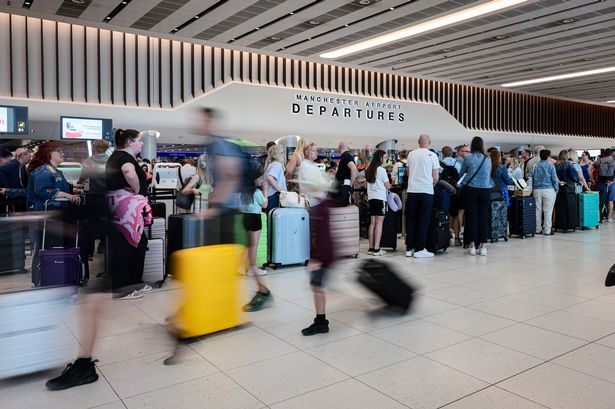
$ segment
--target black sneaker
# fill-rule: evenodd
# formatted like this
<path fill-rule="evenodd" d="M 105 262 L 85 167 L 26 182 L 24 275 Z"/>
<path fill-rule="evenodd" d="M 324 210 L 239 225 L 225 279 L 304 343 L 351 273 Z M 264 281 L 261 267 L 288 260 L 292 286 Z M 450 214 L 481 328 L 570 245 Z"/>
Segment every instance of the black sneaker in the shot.
<path fill-rule="evenodd" d="M 89 358 L 79 358 L 73 363 L 69 363 L 61 375 L 46 382 L 46 387 L 50 390 L 62 390 L 85 384 L 92 383 L 98 380 L 98 374 L 96 373 L 95 364 L 99 360 L 92 360 Z"/>
<path fill-rule="evenodd" d="M 309 336 L 321 333 L 329 333 L 329 329 L 328 325 L 330 321 L 326 320 L 323 322 L 318 322 L 314 321 L 314 323 L 308 327 L 303 329 L 301 333 L 305 336 Z"/>
<path fill-rule="evenodd" d="M 251 301 L 247 304 L 243 306 L 243 311 L 248 312 L 255 312 L 260 310 L 264 308 L 265 306 L 270 304 L 272 297 L 270 292 L 266 293 L 257 292 Z"/>

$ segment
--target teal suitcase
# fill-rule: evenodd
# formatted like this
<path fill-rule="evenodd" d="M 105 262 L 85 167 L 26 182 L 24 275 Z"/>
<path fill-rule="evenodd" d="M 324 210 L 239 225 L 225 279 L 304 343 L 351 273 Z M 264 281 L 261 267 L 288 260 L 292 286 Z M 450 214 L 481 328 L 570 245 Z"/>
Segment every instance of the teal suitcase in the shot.
<path fill-rule="evenodd" d="M 578 194 L 579 207 L 578 205 L 579 213 L 579 226 L 583 229 L 599 226 L 599 194 L 592 192 L 590 193 L 582 193 Z"/>

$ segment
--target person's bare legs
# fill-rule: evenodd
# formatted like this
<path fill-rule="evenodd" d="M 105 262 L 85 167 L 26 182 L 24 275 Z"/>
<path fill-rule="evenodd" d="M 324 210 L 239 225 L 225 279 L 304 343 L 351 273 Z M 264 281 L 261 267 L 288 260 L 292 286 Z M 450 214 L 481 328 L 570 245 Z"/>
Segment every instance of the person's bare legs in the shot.
<path fill-rule="evenodd" d="M 376 216 L 370 216 L 370 223 L 368 229 L 368 233 L 369 249 L 373 249 L 377 248 L 375 246 L 374 233 L 376 221 Z"/>
<path fill-rule="evenodd" d="M 373 231 L 373 248 L 376 249 L 380 249 L 380 245 L 382 233 L 383 228 L 384 216 L 375 216 L 371 218 L 376 221 L 375 222 L 375 223 Z"/>
<path fill-rule="evenodd" d="M 613 217 L 614 203 L 613 201 L 608 201 L 607 208 L 608 206 L 608 220 L 611 221 Z"/>
<path fill-rule="evenodd" d="M 87 297 L 86 303 L 81 304 L 82 324 L 85 324 L 81 327 L 82 341 L 80 344 L 80 350 L 79 357 L 88 358 L 92 356 L 96 337 L 98 330 L 98 319 L 103 309 L 104 303 L 109 301 L 112 298 L 106 294 L 93 294 L 85 296 Z"/>

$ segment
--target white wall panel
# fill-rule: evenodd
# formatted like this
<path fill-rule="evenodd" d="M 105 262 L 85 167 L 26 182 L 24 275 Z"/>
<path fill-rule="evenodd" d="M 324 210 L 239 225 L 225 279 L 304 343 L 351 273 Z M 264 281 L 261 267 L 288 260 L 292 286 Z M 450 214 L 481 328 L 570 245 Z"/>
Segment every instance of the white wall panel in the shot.
<path fill-rule="evenodd" d="M 111 40 L 112 42 L 112 60 L 111 58 L 112 66 L 112 97 L 113 103 L 121 105 L 125 104 L 124 85 L 125 78 L 124 77 L 124 33 L 118 32 L 112 32 Z"/>
<path fill-rule="evenodd" d="M 172 41 L 171 44 L 171 61 L 170 61 L 172 65 L 171 70 L 172 75 L 171 76 L 170 88 L 171 96 L 171 105 L 174 106 L 182 103 L 182 96 L 181 98 L 182 90 L 181 88 L 182 84 L 181 78 L 182 80 L 181 62 L 182 58 L 181 51 L 181 43 L 177 41 Z"/>
<path fill-rule="evenodd" d="M 194 84 L 195 93 L 195 97 L 202 94 L 203 81 L 202 74 L 203 64 L 202 66 L 203 52 L 203 47 L 199 45 L 195 45 L 194 50 L 194 55 L 192 75 L 193 80 Z M 236 67 L 237 73 L 239 72 L 238 69 L 239 65 L 237 62 Z M 238 75 L 235 77 L 238 78 Z"/>
<path fill-rule="evenodd" d="M 212 68 L 213 58 L 213 47 L 205 46 L 203 50 L 204 56 L 204 86 L 203 88 L 205 92 L 207 92 L 213 89 L 213 72 Z M 247 71 L 247 67 L 244 71 L 244 79 L 247 74 L 248 70 Z M 244 63 L 248 59 L 244 57 Z"/>
<path fill-rule="evenodd" d="M 182 99 L 183 101 L 191 99 L 194 97 L 192 88 L 193 86 L 193 51 L 194 45 L 189 43 L 182 43 L 183 51 L 183 70 L 182 74 L 183 82 L 183 95 Z"/>
<path fill-rule="evenodd" d="M 139 35 L 137 36 L 136 63 L 139 68 L 135 71 L 137 88 L 137 105 L 142 106 L 148 106 L 149 103 L 148 98 L 149 85 L 148 80 L 148 75 L 151 75 L 151 64 L 148 64 L 148 37 Z"/>
<path fill-rule="evenodd" d="M 11 65 L 10 42 L 11 44 L 10 35 L 10 18 L 8 14 L 0 13 L 0 91 L 0 95 L 5 96 L 11 96 Z"/>
<path fill-rule="evenodd" d="M 137 105 L 137 78 L 136 74 L 137 56 L 136 44 L 137 36 L 133 34 L 126 34 L 124 40 L 125 58 L 124 62 L 125 98 L 125 104 L 131 106 Z"/>
<path fill-rule="evenodd" d="M 227 83 L 232 81 L 232 73 L 231 69 L 232 51 L 227 49 L 221 49 L 222 57 L 222 62 L 223 66 L 221 71 L 221 75 L 222 83 Z"/>
<path fill-rule="evenodd" d="M 100 66 L 99 72 L 100 90 L 100 101 L 104 104 L 112 104 L 112 90 L 113 86 L 112 77 L 113 68 L 111 64 L 112 59 L 111 52 L 111 42 L 112 32 L 108 30 L 99 30 L 100 44 L 99 56 Z"/>
<path fill-rule="evenodd" d="M 40 63 L 41 59 L 41 41 L 40 41 L 42 29 L 40 19 L 28 18 L 27 21 L 27 38 L 33 40 L 28 42 L 27 52 L 28 62 L 28 97 L 37 99 L 42 98 L 42 67 Z"/>
<path fill-rule="evenodd" d="M 85 72 L 86 68 L 85 47 L 85 26 L 71 25 L 72 45 L 71 55 L 72 89 L 73 101 L 78 102 L 85 102 Z"/>
<path fill-rule="evenodd" d="M 160 89 L 159 85 L 160 77 L 160 48 L 159 50 L 160 39 L 156 38 L 150 38 L 149 42 L 150 60 L 150 65 L 151 73 L 149 77 L 149 85 L 150 89 L 149 98 L 149 106 L 154 107 L 158 107 L 160 99 Z"/>
<path fill-rule="evenodd" d="M 11 68 L 12 76 L 12 86 L 13 96 L 23 98 L 27 97 L 27 73 L 26 30 L 26 18 L 21 16 L 17 16 L 12 19 L 11 30 L 12 45 L 11 54 L 11 60 L 12 64 Z"/>
<path fill-rule="evenodd" d="M 87 80 L 86 83 L 86 101 L 90 103 L 95 103 L 100 102 L 98 86 L 100 82 L 99 73 L 100 69 L 98 39 L 98 30 L 94 28 L 88 27 L 86 30 L 86 41 L 85 45 L 86 53 L 85 57 L 86 61 L 86 71 L 85 71 Z"/>
<path fill-rule="evenodd" d="M 162 39 L 164 40 L 160 40 L 160 81 L 159 85 L 160 91 L 160 107 L 167 108 L 171 106 L 171 81 L 172 83 L 171 74 L 171 41 Z"/>
<path fill-rule="evenodd" d="M 72 95 L 71 90 L 72 82 L 71 77 L 72 79 L 71 55 L 70 56 L 71 49 L 70 45 L 71 35 L 71 28 L 70 24 L 62 23 L 58 23 L 57 27 L 58 31 L 57 35 L 58 61 L 58 95 L 60 100 L 67 101 L 72 101 Z"/>

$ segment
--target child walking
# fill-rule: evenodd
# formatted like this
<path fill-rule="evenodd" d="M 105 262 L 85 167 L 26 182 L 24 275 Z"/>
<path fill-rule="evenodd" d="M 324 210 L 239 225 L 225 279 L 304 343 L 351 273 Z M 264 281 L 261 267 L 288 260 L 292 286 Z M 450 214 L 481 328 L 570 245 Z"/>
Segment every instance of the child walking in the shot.
<path fill-rule="evenodd" d="M 248 234 L 249 242 L 247 251 L 248 265 L 248 274 L 254 276 L 258 287 L 257 292 L 251 301 L 243 307 L 243 311 L 250 312 L 259 311 L 265 307 L 272 299 L 270 292 L 265 285 L 263 276 L 267 274 L 266 270 L 259 269 L 256 265 L 258 243 L 260 239 L 262 228 L 261 212 L 268 207 L 267 192 L 267 186 L 263 183 L 263 192 L 256 187 L 256 180 L 252 180 L 253 185 L 251 187 L 250 192 L 241 194 L 241 203 L 240 210 L 243 215 L 243 225 Z"/>

